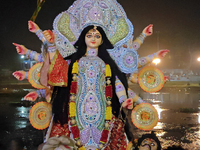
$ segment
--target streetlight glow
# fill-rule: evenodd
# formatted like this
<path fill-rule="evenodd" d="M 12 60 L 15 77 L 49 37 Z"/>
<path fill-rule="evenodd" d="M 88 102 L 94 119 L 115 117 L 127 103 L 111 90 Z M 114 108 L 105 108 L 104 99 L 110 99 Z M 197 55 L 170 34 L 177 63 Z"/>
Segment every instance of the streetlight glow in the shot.
<path fill-rule="evenodd" d="M 159 63 L 160 63 L 161 60 L 159 58 L 155 58 L 153 61 L 153 63 L 157 65 Z"/>
<path fill-rule="evenodd" d="M 198 56 L 197 61 L 200 61 L 200 57 L 199 58 Z"/>
<path fill-rule="evenodd" d="M 24 59 L 24 55 L 21 55 L 21 59 Z"/>

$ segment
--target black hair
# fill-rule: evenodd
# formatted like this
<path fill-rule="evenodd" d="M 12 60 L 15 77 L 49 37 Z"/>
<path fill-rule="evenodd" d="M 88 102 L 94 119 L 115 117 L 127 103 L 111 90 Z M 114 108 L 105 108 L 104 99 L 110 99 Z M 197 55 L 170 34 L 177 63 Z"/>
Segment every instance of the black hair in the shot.
<path fill-rule="evenodd" d="M 161 150 L 161 145 L 159 140 L 155 134 L 153 130 L 151 133 L 152 134 L 143 134 L 141 138 L 138 139 L 138 142 L 136 147 L 135 150 L 139 150 L 138 146 L 140 146 L 143 140 L 149 138 L 155 140 L 155 141 L 157 144 L 157 150 Z"/>
<path fill-rule="evenodd" d="M 70 90 L 70 87 L 72 79 L 72 73 L 71 75 L 72 67 L 73 63 L 77 60 L 78 60 L 86 54 L 86 49 L 87 47 L 85 41 L 85 36 L 88 32 L 90 30 L 94 28 L 94 26 L 92 25 L 85 28 L 84 28 L 74 46 L 77 50 L 77 52 L 68 57 L 64 58 L 67 59 L 71 59 L 71 62 L 69 66 L 68 73 L 68 86 L 64 88 L 62 87 L 54 87 L 54 93 L 52 97 L 56 97 L 54 98 L 53 99 L 53 106 L 52 110 L 55 115 L 54 116 L 54 121 L 63 124 L 68 122 L 68 113 L 67 115 L 68 110 L 68 106 Z M 128 84 L 127 79 L 125 74 L 121 72 L 116 64 L 108 52 L 107 49 L 113 49 L 113 46 L 108 39 L 104 31 L 101 27 L 97 26 L 97 29 L 100 33 L 102 37 L 102 44 L 99 46 L 98 51 L 98 55 L 105 63 L 110 65 L 111 70 L 112 74 L 111 80 L 113 92 L 113 96 L 111 100 L 112 102 L 112 113 L 117 117 L 118 117 L 120 108 L 120 104 L 117 96 L 115 92 L 115 77 L 117 76 L 124 86 L 126 90 L 126 94 L 127 94 Z M 127 131 L 129 127 L 126 123 L 126 125 L 125 130 L 130 141 L 132 137 L 133 136 L 129 135 L 133 133 L 131 133 Z"/>

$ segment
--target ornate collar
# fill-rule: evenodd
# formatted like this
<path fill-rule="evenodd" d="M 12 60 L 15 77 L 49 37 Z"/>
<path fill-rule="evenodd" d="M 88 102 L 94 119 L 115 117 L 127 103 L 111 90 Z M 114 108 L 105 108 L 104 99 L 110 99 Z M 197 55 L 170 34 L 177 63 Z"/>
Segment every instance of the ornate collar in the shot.
<path fill-rule="evenodd" d="M 97 56 L 98 52 L 96 49 L 89 49 L 87 52 L 87 56 Z"/>

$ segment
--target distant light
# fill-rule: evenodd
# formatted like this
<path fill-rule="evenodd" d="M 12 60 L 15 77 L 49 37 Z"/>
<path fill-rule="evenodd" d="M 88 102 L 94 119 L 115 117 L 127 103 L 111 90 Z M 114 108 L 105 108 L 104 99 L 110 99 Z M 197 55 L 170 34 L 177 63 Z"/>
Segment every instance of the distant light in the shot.
<path fill-rule="evenodd" d="M 24 55 L 21 55 L 21 59 L 24 59 Z"/>
<path fill-rule="evenodd" d="M 198 118 L 198 122 L 200 125 L 200 113 L 199 111 Z"/>
<path fill-rule="evenodd" d="M 155 58 L 153 61 L 153 63 L 157 65 L 159 63 L 160 63 L 161 60 L 159 58 Z"/>
<path fill-rule="evenodd" d="M 197 61 L 200 61 L 200 57 L 199 58 L 198 56 Z"/>

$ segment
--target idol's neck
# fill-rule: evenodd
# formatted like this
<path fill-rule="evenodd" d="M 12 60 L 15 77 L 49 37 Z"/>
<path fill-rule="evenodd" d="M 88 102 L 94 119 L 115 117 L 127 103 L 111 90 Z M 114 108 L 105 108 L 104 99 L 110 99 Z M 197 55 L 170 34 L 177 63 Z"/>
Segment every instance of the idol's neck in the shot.
<path fill-rule="evenodd" d="M 86 56 L 97 56 L 98 54 L 98 49 L 92 48 L 91 49 L 87 49 L 86 54 Z"/>

